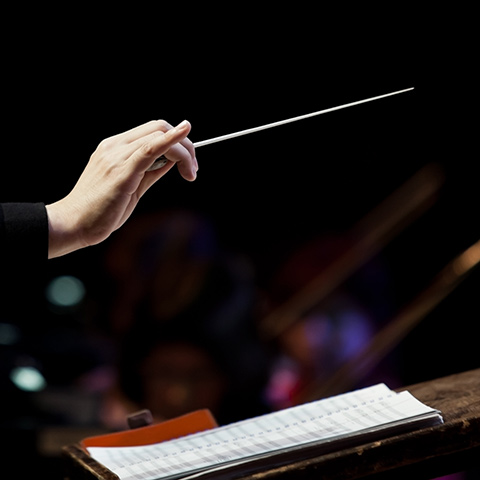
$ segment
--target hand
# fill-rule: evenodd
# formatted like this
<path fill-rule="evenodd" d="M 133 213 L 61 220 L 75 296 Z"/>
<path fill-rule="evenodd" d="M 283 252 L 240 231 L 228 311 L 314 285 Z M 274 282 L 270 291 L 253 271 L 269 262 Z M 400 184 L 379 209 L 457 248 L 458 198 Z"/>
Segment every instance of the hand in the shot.
<path fill-rule="evenodd" d="M 144 193 L 176 164 L 182 177 L 189 181 L 195 180 L 198 167 L 192 142 L 186 138 L 192 127 L 186 120 L 174 128 L 163 120 L 150 122 L 102 141 L 92 156 L 74 188 L 66 197 L 46 207 L 49 221 L 49 258 L 60 256 L 78 249 L 101 242 L 122 225 L 131 214 Z M 163 168 L 151 171 L 147 171 L 157 158 L 164 154 L 169 161 Z"/>

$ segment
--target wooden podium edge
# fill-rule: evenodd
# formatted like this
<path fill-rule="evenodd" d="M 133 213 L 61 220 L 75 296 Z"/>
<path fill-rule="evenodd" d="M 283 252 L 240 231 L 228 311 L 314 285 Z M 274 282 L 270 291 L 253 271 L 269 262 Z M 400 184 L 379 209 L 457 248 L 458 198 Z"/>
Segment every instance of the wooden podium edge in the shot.
<path fill-rule="evenodd" d="M 119 480 L 119 477 L 103 465 L 94 459 L 78 444 L 71 445 L 62 447 L 61 451 L 65 461 L 65 480 Z"/>
<path fill-rule="evenodd" d="M 330 480 L 365 478 L 380 480 L 386 479 L 390 480 L 403 479 L 410 475 L 417 480 L 441 476 L 477 467 L 480 456 L 480 369 L 477 369 L 415 384 L 398 390 L 407 390 L 424 403 L 441 411 L 445 423 L 367 443 L 361 445 L 272 468 L 265 471 L 234 477 L 239 480 L 255 480 L 272 479 L 291 480 L 317 478 L 324 478 Z M 77 445 L 63 447 L 62 452 L 69 460 L 71 476 L 67 476 L 65 480 L 118 480 L 118 476 L 92 458 L 78 443 Z"/>

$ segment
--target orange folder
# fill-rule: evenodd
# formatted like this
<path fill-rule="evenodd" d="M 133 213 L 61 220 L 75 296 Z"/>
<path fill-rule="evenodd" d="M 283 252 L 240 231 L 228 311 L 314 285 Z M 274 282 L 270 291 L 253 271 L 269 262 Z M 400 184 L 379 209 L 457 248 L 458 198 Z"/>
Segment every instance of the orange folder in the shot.
<path fill-rule="evenodd" d="M 147 445 L 177 438 L 190 434 L 218 427 L 216 420 L 208 409 L 202 409 L 159 423 L 129 430 L 94 436 L 83 439 L 80 443 L 83 448 L 96 446 L 101 447 L 132 446 L 136 446 Z"/>

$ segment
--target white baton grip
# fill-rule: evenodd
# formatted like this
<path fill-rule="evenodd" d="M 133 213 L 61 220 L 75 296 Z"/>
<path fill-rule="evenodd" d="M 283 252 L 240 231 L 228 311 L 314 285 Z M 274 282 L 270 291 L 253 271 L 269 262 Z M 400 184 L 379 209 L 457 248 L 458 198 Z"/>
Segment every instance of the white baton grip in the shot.
<path fill-rule="evenodd" d="M 151 167 L 149 167 L 147 171 L 153 171 L 165 166 L 168 160 L 163 154 L 162 156 L 155 160 Z"/>

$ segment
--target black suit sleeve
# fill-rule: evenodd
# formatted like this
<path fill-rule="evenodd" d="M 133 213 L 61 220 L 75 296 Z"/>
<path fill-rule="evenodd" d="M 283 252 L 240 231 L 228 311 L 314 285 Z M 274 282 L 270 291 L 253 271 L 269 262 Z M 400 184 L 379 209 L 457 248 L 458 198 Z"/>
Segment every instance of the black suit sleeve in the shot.
<path fill-rule="evenodd" d="M 42 305 L 43 284 L 47 270 L 48 248 L 48 222 L 46 210 L 44 204 L 38 203 L 5 203 L 0 205 L 0 322 L 12 322 L 23 326 L 28 325 L 41 325 L 38 318 L 38 307 Z"/>
<path fill-rule="evenodd" d="M 0 205 L 0 255 L 3 260 L 19 264 L 28 264 L 32 262 L 36 263 L 41 262 L 48 257 L 48 221 L 44 203 L 6 203 Z"/>

